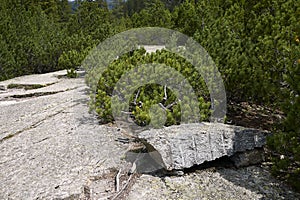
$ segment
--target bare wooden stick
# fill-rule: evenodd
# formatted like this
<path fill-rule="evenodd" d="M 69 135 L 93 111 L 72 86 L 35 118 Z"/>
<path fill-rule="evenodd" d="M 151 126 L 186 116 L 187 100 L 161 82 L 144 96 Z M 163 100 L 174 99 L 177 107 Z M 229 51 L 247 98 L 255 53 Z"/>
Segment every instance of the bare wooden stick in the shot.
<path fill-rule="evenodd" d="M 159 103 L 159 105 L 162 109 L 167 110 L 167 108 L 161 103 Z"/>
<path fill-rule="evenodd" d="M 140 89 L 139 89 L 136 95 L 133 103 L 134 103 L 134 105 L 138 104 L 136 102 L 140 92 Z"/>
<path fill-rule="evenodd" d="M 121 112 L 121 113 L 128 114 L 128 115 L 132 114 L 132 112 L 122 111 Z"/>
<path fill-rule="evenodd" d="M 174 102 L 170 104 L 165 107 L 162 103 L 159 103 L 160 107 L 161 107 L 165 110 L 166 110 L 177 104 L 177 101 Z"/>
<path fill-rule="evenodd" d="M 115 179 L 116 183 L 115 187 L 116 186 L 115 190 L 116 188 L 116 192 L 119 192 L 120 187 L 119 189 L 120 185 L 120 180 L 121 168 L 120 168 L 117 174 Z"/>
<path fill-rule="evenodd" d="M 168 109 L 177 104 L 177 101 L 174 102 L 166 106 L 167 110 Z"/>
<path fill-rule="evenodd" d="M 164 96 L 165 94 L 164 100 L 167 100 L 167 88 L 165 84 L 164 89 Z"/>
<path fill-rule="evenodd" d="M 130 182 L 130 181 L 132 178 L 134 174 L 135 173 L 131 174 L 130 175 L 128 179 L 123 187 L 111 200 L 114 200 L 118 198 L 127 187 Z"/>

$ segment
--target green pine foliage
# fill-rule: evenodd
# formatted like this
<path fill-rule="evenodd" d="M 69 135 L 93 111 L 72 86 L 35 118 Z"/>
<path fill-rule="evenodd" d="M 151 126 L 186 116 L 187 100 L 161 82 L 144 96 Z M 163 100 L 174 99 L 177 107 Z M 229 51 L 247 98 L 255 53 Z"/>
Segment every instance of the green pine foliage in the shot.
<path fill-rule="evenodd" d="M 68 32 L 71 34 L 77 34 L 84 38 L 88 36 L 92 38 L 95 42 L 97 44 L 113 34 L 114 32 L 112 25 L 113 23 L 112 13 L 102 6 L 99 6 L 99 2 L 95 1 L 83 1 L 80 5 L 77 10 L 74 14 L 70 16 L 69 22 L 67 26 Z"/>
<path fill-rule="evenodd" d="M 76 13 L 72 13 L 70 5 L 67 0 L 47 0 L 43 1 L 35 0 L 1 0 L 0 3 L 0 65 L 0 81 L 25 74 L 39 73 L 43 73 L 63 69 L 75 68 L 79 66 L 91 48 L 115 32 L 112 28 L 112 22 L 111 13 L 107 9 L 99 6 L 99 2 L 81 2 Z"/>
<path fill-rule="evenodd" d="M 293 33 L 291 38 L 289 48 L 292 59 L 287 61 L 291 64 L 287 66 L 287 73 L 285 73 L 284 80 L 287 85 L 284 89 L 283 93 L 287 97 L 282 105 L 282 109 L 286 114 L 286 118 L 280 127 L 281 127 L 278 132 L 268 139 L 268 145 L 273 152 L 272 159 L 274 163 L 272 170 L 274 174 L 283 177 L 289 181 L 299 192 L 300 190 L 300 111 L 300 58 L 300 43 L 299 39 L 300 31 L 300 27 L 298 23 L 293 26 Z M 300 11 L 298 7 L 298 13 Z"/>
<path fill-rule="evenodd" d="M 40 73 L 54 70 L 60 53 L 60 43 L 63 36 L 54 22 L 48 18 L 46 14 L 38 7 L 32 7 L 30 6 L 27 8 L 18 1 L 9 0 L 9 1 L 1 2 L 0 11 L 1 44 L 0 52 L 1 56 L 0 71 L 0 79 L 6 79 L 24 74 L 36 73 Z"/>
<path fill-rule="evenodd" d="M 75 69 L 73 68 L 71 68 L 67 70 L 67 77 L 70 78 L 77 78 L 78 76 L 78 75 Z"/>
<path fill-rule="evenodd" d="M 199 10 L 198 6 L 196 6 L 195 2 L 191 0 L 188 0 L 178 6 L 175 7 L 173 12 L 172 15 L 172 20 L 174 23 L 174 28 L 179 31 L 189 36 L 193 36 L 195 32 L 196 31 L 200 29 L 202 25 L 203 16 L 201 12 L 199 12 Z"/>
<path fill-rule="evenodd" d="M 203 1 L 197 5 L 198 13 L 202 13 L 202 27 L 196 31 L 194 35 L 195 39 L 208 51 L 217 65 L 224 78 L 224 82 L 226 86 L 226 94 L 230 100 L 241 101 L 248 101 L 260 104 L 280 104 L 285 95 L 282 96 L 282 90 L 285 83 L 284 76 L 288 69 L 295 61 L 295 52 L 292 48 L 291 40 L 295 35 L 293 28 L 298 22 L 295 16 L 300 4 L 293 0 L 282 2 L 275 1 L 259 2 L 234 1 L 224 4 L 218 1 Z"/>
<path fill-rule="evenodd" d="M 137 66 L 149 63 L 157 63 L 164 64 L 171 67 L 179 72 L 187 79 L 197 95 L 199 105 L 201 120 L 209 120 L 210 112 L 209 94 L 203 79 L 193 66 L 184 59 L 174 54 L 164 50 L 149 54 L 144 52 L 146 51 L 142 48 L 130 53 L 128 53 L 111 63 L 102 75 L 98 84 L 95 106 L 96 110 L 103 122 L 109 122 L 113 120 L 111 104 L 111 98 L 116 84 L 124 84 L 124 88 L 126 88 L 126 82 L 122 83 L 119 82 L 123 74 Z M 130 106 L 130 115 L 137 124 L 142 126 L 150 124 L 151 112 L 151 108 L 155 105 L 161 103 L 165 109 L 166 121 L 163 125 L 168 126 L 181 123 L 181 114 L 189 115 L 189 113 L 181 113 L 181 109 L 187 111 L 192 109 L 189 104 L 188 108 L 181 108 L 181 104 L 179 98 L 168 88 L 154 83 L 152 84 L 147 84 L 139 88 L 131 95 L 129 104 Z M 140 80 L 139 77 L 128 76 L 129 80 Z M 159 69 L 151 76 L 158 76 L 160 68 L 156 68 Z M 166 76 L 167 78 L 168 75 L 161 74 L 162 77 Z M 138 76 L 136 72 L 133 76 Z M 134 85 L 139 83 L 130 83 Z M 118 108 L 123 109 L 125 106 Z M 153 109 L 155 113 L 157 110 Z M 123 102 L 126 104 L 129 102 Z"/>
<path fill-rule="evenodd" d="M 171 28 L 173 27 L 172 16 L 170 12 L 161 1 L 157 0 L 156 0 L 149 2 L 146 7 L 139 12 L 138 13 L 134 13 L 131 18 L 133 26 L 133 27 L 137 28 L 138 27 L 158 27 Z"/>

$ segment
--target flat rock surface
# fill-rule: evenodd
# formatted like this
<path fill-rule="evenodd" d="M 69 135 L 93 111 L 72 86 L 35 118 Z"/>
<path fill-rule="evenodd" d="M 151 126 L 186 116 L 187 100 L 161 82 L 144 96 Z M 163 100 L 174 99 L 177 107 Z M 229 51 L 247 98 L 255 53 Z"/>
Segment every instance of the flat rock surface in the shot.
<path fill-rule="evenodd" d="M 223 168 L 219 169 L 211 168 L 196 171 L 179 177 L 175 176 L 161 178 L 148 175 L 142 175 L 136 182 L 128 196 L 128 200 L 143 199 L 160 200 L 160 199 L 207 200 L 241 200 L 278 199 L 298 199 L 300 198 L 299 194 L 294 193 L 285 187 L 279 182 L 272 177 L 270 175 L 268 171 L 262 168 L 254 166 L 238 169 L 231 169 Z"/>
<path fill-rule="evenodd" d="M 66 70 L 61 70 L 63 71 L 58 71 L 50 73 L 42 74 L 37 74 L 29 75 L 18 77 L 4 81 L 0 82 L 0 85 L 6 86 L 13 83 L 16 84 L 49 84 L 54 83 L 60 81 L 58 80 L 59 76 L 63 76 L 67 74 Z"/>
<path fill-rule="evenodd" d="M 120 189 L 129 181 L 127 171 L 131 168 L 131 164 L 125 161 L 124 156 L 132 144 L 115 141 L 119 138 L 124 138 L 123 132 L 113 125 L 99 125 L 98 121 L 94 115 L 88 113 L 88 93 L 83 78 L 70 79 L 58 77 L 66 75 L 65 71 L 53 73 L 20 77 L 0 83 L 1 88 L 0 93 L 0 199 L 85 199 L 112 199 L 117 194 L 115 176 L 119 174 Z M 240 169 L 197 170 L 180 177 L 173 176 L 164 178 L 147 175 L 134 175 L 125 191 L 115 199 L 264 199 L 299 199 L 299 195 L 290 191 L 287 186 L 272 178 L 269 172 L 258 166 L 253 166 Z M 8 84 L 43 84 L 48 86 L 37 89 L 28 90 L 22 89 L 7 89 Z"/>
<path fill-rule="evenodd" d="M 51 72 L 48 76 L 44 75 L 42 79 L 36 79 L 35 76 L 25 76 L 24 79 L 18 78 L 18 82 L 29 82 L 34 77 L 35 83 L 42 84 L 46 81 L 50 80 L 56 83 L 47 87 L 34 90 L 30 90 L 31 93 L 40 92 L 40 90 L 55 91 L 58 87 L 60 92 L 50 95 L 26 98 L 10 99 L 2 98 L 0 101 L 4 102 L 9 101 L 9 104 L 0 104 L 0 195 L 0 199 L 50 199 L 57 198 L 62 199 L 68 197 L 76 197 L 82 196 L 84 186 L 88 187 L 91 181 L 106 174 L 115 173 L 114 168 L 118 169 L 125 165 L 121 158 L 128 147 L 115 141 L 120 134 L 116 127 L 102 126 L 98 124 L 96 118 L 88 112 L 87 101 L 88 103 L 87 87 L 85 86 L 83 78 L 73 79 L 61 79 L 55 78 Z M 11 89 L 6 91 L 6 97 L 16 93 L 20 94 L 28 92 L 21 89 Z M 106 188 L 98 189 L 98 193 L 105 192 Z M 103 187 L 109 187 L 109 184 L 103 184 Z"/>

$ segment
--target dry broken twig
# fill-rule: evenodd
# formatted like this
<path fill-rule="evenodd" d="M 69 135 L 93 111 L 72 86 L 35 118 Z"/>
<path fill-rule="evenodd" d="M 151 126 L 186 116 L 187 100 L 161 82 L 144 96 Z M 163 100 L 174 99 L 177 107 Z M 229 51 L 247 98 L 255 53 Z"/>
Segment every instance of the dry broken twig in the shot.
<path fill-rule="evenodd" d="M 115 184 L 116 182 L 115 186 L 116 188 L 115 189 L 117 193 L 119 191 L 120 183 L 121 168 L 120 168 L 115 178 Z"/>

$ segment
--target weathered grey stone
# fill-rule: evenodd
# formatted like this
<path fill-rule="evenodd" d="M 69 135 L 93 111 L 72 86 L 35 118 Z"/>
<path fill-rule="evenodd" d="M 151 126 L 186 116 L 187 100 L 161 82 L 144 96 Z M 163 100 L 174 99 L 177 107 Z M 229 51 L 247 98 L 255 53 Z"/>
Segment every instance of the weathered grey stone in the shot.
<path fill-rule="evenodd" d="M 130 144 L 121 144 L 114 140 L 122 136 L 115 126 L 99 125 L 97 118 L 88 112 L 88 92 L 83 78 L 73 79 L 58 79 L 53 75 L 65 73 L 57 72 L 47 74 L 26 76 L 6 81 L 0 85 L 13 83 L 36 84 L 55 83 L 46 87 L 27 91 L 18 89 L 10 89 L 0 95 L 0 195 L 0 199 L 94 199 L 98 199 L 106 195 L 113 195 L 114 191 L 114 178 L 118 169 L 123 168 L 122 172 L 126 172 L 127 162 L 121 159 Z M 38 96 L 32 95 L 27 97 L 27 94 L 44 94 Z M 21 98 L 13 98 L 18 94 Z M 105 192 L 109 186 L 111 191 Z M 88 187 L 92 194 L 89 195 Z M 97 187 L 97 191 L 92 190 Z"/>
<path fill-rule="evenodd" d="M 165 169 L 170 170 L 188 168 L 192 167 L 194 165 L 199 165 L 206 161 L 211 161 L 224 156 L 231 156 L 236 153 L 263 147 L 266 139 L 266 133 L 255 129 L 248 129 L 246 128 L 218 123 L 201 123 L 197 124 L 187 124 L 176 126 L 166 127 L 162 129 L 154 129 L 141 132 L 138 136 L 144 142 L 148 149 L 156 150 L 160 154 L 155 154 L 154 160 L 158 162 L 163 162 Z"/>
<path fill-rule="evenodd" d="M 210 168 L 193 172 L 180 177 L 174 176 L 166 177 L 162 179 L 158 177 L 147 175 L 143 175 L 139 178 L 137 180 L 126 199 L 127 200 L 145 199 L 158 200 L 162 199 L 203 200 L 225 200 L 229 199 L 234 200 L 247 200 L 270 199 L 300 199 L 300 194 L 293 192 L 279 181 L 272 177 L 268 170 L 255 166 L 250 166 L 248 167 L 235 169 L 221 168 Z"/>

